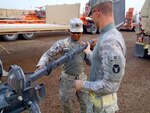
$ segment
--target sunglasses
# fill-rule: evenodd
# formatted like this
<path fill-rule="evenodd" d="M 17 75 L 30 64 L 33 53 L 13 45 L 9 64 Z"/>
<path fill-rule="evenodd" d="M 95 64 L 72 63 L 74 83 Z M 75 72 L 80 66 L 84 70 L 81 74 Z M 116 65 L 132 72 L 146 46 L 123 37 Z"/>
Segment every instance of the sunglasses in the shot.
<path fill-rule="evenodd" d="M 81 34 L 81 32 L 70 32 L 73 34 Z"/>

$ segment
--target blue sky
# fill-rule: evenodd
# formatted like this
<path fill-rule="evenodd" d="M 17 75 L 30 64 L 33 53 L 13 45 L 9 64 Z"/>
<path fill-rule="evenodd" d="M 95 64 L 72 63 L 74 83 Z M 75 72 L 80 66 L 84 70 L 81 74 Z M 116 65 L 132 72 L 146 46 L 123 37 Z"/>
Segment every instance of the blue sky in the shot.
<path fill-rule="evenodd" d="M 35 7 L 43 6 L 48 5 L 61 4 L 65 4 L 63 3 L 68 4 L 77 3 L 81 3 L 81 12 L 83 11 L 85 3 L 89 1 L 87 0 L 0 0 L 0 8 L 15 9 L 35 9 Z M 129 7 L 134 7 L 135 9 L 135 11 L 139 12 L 145 0 L 126 0 L 126 12 Z"/>

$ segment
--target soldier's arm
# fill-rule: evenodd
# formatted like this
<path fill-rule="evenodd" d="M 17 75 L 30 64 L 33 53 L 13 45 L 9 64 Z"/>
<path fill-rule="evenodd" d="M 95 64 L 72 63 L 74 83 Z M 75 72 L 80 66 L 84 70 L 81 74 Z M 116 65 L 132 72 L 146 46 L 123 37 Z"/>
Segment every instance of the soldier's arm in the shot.
<path fill-rule="evenodd" d="M 84 59 L 87 65 L 91 65 L 91 61 L 92 51 L 91 53 L 87 55 L 88 54 L 86 54 Z"/>
<path fill-rule="evenodd" d="M 122 50 L 120 46 L 117 41 L 111 40 L 113 41 L 108 41 L 104 42 L 101 46 L 101 49 L 99 50 L 99 54 L 101 54 L 102 58 L 102 63 L 101 67 L 103 71 L 103 76 L 102 80 L 97 80 L 93 82 L 88 81 L 84 81 L 83 84 L 83 89 L 90 91 L 98 92 L 102 92 L 109 93 L 116 92 L 118 90 L 119 86 L 119 85 L 124 74 L 125 64 L 125 58 L 123 54 Z M 99 72 L 96 73 L 99 74 Z"/>
<path fill-rule="evenodd" d="M 53 60 L 57 55 L 62 53 L 63 52 L 63 48 L 66 47 L 67 43 L 68 45 L 68 38 L 62 40 L 60 40 L 54 43 L 50 48 L 50 49 L 47 50 L 42 56 L 39 61 L 37 65 L 37 67 L 41 66 L 45 66 L 45 65 Z"/>
<path fill-rule="evenodd" d="M 90 49 L 91 47 L 89 43 L 88 44 L 88 45 L 86 49 L 84 50 L 85 54 L 86 54 L 84 59 L 88 65 L 91 65 L 91 63 L 92 51 Z"/>

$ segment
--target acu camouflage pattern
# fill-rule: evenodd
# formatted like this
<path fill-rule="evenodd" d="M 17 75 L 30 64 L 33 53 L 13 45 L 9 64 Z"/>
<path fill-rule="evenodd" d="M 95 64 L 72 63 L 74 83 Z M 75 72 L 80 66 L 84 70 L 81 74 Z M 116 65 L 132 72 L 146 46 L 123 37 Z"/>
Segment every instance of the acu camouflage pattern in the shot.
<path fill-rule="evenodd" d="M 80 106 L 80 112 L 82 113 L 86 113 L 86 106 L 85 102 L 87 95 L 86 93 L 81 91 L 77 93 L 75 89 L 75 87 L 74 80 L 79 79 L 86 80 L 86 76 L 84 73 L 84 61 L 85 55 L 86 54 L 82 53 L 78 55 L 72 60 L 67 62 L 63 65 L 62 74 L 60 78 L 60 98 L 62 105 L 62 113 L 74 113 L 74 100 L 77 99 L 78 99 Z M 41 65 L 45 65 L 50 62 L 56 58 L 56 56 L 60 54 L 62 55 L 69 51 L 73 51 L 80 47 L 80 45 L 79 41 L 74 41 L 70 38 L 72 37 L 68 37 L 68 38 L 61 40 L 60 40 L 53 44 L 53 46 L 43 54 L 37 66 Z"/>
<path fill-rule="evenodd" d="M 118 89 L 123 76 L 124 75 L 126 58 L 125 59 L 126 49 L 123 37 L 122 36 L 115 27 L 113 23 L 108 25 L 102 30 L 102 33 L 95 48 L 94 49 L 91 57 L 89 53 L 88 57 L 92 59 L 91 65 L 90 76 L 90 81 L 84 81 L 83 85 L 83 89 L 90 91 L 92 91 L 92 93 L 96 94 L 97 98 L 103 98 L 103 96 L 111 94 L 117 92 Z M 111 111 L 116 112 L 114 111 L 118 110 L 117 101 L 113 100 L 116 102 L 114 104 L 107 108 L 106 109 L 104 105 L 101 109 L 101 111 L 95 112 L 93 113 L 103 113 L 103 111 Z M 109 113 L 113 113 L 111 112 L 106 112 Z"/>
<path fill-rule="evenodd" d="M 68 49 L 70 51 L 74 51 L 80 47 L 81 46 L 79 42 L 80 41 L 74 41 L 70 38 L 72 37 L 68 37 L 68 38 L 61 40 L 60 40 L 53 44 L 53 46 L 43 54 L 38 64 L 36 65 L 38 66 L 42 65 L 44 66 L 48 64 L 48 63 L 53 61 L 57 56 L 58 58 L 58 55 L 63 55 L 64 53 L 65 55 L 64 50 Z M 75 56 L 73 60 L 67 62 L 63 65 L 63 69 L 62 71 L 69 74 L 78 75 L 84 72 L 84 61 L 85 55 L 83 52 L 79 54 L 80 55 Z"/>
<path fill-rule="evenodd" d="M 87 77 L 84 73 L 78 76 L 78 77 L 64 73 L 62 72 L 61 78 L 60 81 L 60 98 L 62 105 L 62 113 L 76 113 L 76 110 L 74 109 L 75 107 L 74 108 L 75 102 L 75 100 L 78 99 L 80 106 L 80 113 L 87 113 L 86 111 L 87 107 L 86 105 L 87 101 L 87 97 L 88 97 L 87 93 L 82 91 L 76 92 L 74 80 L 78 79 L 82 80 L 86 80 L 87 78 Z"/>

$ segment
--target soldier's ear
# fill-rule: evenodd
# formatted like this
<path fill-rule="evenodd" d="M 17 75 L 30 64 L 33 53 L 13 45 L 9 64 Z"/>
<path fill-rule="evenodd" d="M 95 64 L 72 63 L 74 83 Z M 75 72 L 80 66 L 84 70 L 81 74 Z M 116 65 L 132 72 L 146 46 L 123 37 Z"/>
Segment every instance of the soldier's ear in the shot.
<path fill-rule="evenodd" d="M 98 17 L 102 16 L 102 14 L 101 10 L 98 10 L 96 13 Z"/>

